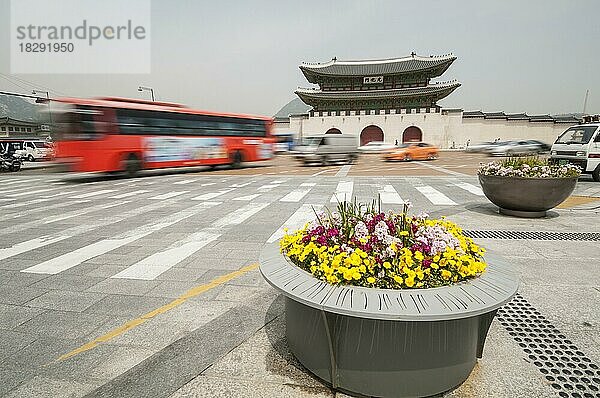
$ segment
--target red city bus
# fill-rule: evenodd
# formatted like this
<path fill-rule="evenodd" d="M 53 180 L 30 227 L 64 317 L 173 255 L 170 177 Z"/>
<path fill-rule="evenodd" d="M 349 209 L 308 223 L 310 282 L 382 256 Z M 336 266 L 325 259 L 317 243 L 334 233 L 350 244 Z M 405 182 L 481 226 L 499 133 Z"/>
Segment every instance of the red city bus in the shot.
<path fill-rule="evenodd" d="M 120 98 L 79 99 L 73 98 L 55 99 L 56 145 L 56 158 L 68 171 L 83 172 L 111 172 L 124 171 L 131 176 L 143 169 L 149 169 L 205 165 L 212 166 L 228 164 L 238 168 L 242 162 L 269 160 L 273 157 L 272 119 L 265 117 L 216 113 L 191 109 L 179 104 Z"/>

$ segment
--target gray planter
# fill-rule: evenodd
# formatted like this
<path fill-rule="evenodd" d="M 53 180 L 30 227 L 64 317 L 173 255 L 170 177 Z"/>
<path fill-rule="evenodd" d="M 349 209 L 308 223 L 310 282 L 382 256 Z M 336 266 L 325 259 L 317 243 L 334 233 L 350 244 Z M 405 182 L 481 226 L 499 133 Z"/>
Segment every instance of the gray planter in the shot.
<path fill-rule="evenodd" d="M 514 216 L 535 218 L 546 216 L 546 211 L 560 204 L 572 194 L 577 182 L 578 177 L 562 178 L 528 178 L 485 175 L 479 174 L 479 182 L 486 197 L 493 203 L 499 207 L 501 213 Z"/>
<path fill-rule="evenodd" d="M 272 286 L 286 296 L 286 337 L 291 351 L 306 368 L 336 389 L 376 397 L 401 397 L 434 395 L 453 389 L 465 380 L 482 354 L 486 335 L 498 308 L 510 300 L 518 289 L 518 276 L 500 257 L 487 253 L 488 270 L 478 278 L 452 286 L 428 289 L 375 289 L 342 285 L 333 286 L 319 280 L 293 264 L 280 253 L 276 243 L 265 246 L 260 259 L 260 269 L 263 276 Z"/>

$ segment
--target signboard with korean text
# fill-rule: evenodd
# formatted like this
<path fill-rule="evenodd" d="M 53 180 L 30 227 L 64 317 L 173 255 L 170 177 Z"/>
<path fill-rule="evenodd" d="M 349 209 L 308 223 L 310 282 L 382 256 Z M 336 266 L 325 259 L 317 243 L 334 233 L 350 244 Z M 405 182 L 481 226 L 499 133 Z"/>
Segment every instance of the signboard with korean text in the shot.
<path fill-rule="evenodd" d="M 368 77 L 364 77 L 363 80 L 363 84 L 379 84 L 383 83 L 383 76 L 370 76 Z"/>

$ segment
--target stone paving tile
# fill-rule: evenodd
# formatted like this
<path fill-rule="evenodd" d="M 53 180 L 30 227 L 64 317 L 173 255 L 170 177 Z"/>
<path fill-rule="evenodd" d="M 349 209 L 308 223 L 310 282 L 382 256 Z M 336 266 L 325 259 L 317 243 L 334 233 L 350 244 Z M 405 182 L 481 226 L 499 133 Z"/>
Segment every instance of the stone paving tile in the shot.
<path fill-rule="evenodd" d="M 159 281 L 131 280 L 127 279 L 112 279 L 108 278 L 88 288 L 86 291 L 110 294 L 137 295 L 144 295 L 157 286 L 161 282 Z"/>
<path fill-rule="evenodd" d="M 94 313 L 110 315 L 134 319 L 168 303 L 170 300 L 166 298 L 143 296 L 121 295 L 109 295 L 90 306 L 85 312 L 88 313 Z"/>
<path fill-rule="evenodd" d="M 110 353 L 103 353 L 102 358 L 102 362 L 97 365 L 90 370 L 90 374 L 94 375 L 95 378 L 110 380 L 118 376 L 129 369 L 135 366 L 156 352 L 157 351 L 151 349 L 142 347 L 120 346 L 111 346 L 112 350 Z"/>
<path fill-rule="evenodd" d="M 3 286 L 0 290 L 0 303 L 16 305 L 24 304 L 33 299 L 40 296 L 49 290 L 31 287 L 17 286 L 10 285 L 12 286 Z"/>
<path fill-rule="evenodd" d="M 113 264 L 105 263 L 103 264 L 87 264 L 93 268 L 88 272 L 85 275 L 89 277 L 99 277 L 103 280 L 116 274 L 122 271 L 128 267 L 120 264 Z"/>
<path fill-rule="evenodd" d="M 67 290 L 76 292 L 81 291 L 98 283 L 105 279 L 105 278 L 73 274 L 67 274 L 59 273 L 61 274 L 52 275 L 32 285 L 31 287 L 42 289 Z"/>
<path fill-rule="evenodd" d="M 73 339 L 57 337 L 41 334 L 36 337 L 37 339 L 22 349 L 6 357 L 3 365 L 9 366 L 15 369 L 20 368 L 25 368 L 29 369 L 31 375 L 36 374 L 40 367 L 47 366 L 64 354 L 78 347 L 85 342 L 81 339 Z"/>
<path fill-rule="evenodd" d="M 10 391 L 14 389 L 20 384 L 24 382 L 31 377 L 31 369 L 23 367 L 12 366 L 12 364 L 4 364 L 0 363 L 0 397 L 5 397 Z"/>
<path fill-rule="evenodd" d="M 541 287 L 533 285 L 521 285 L 520 292 L 523 297 L 551 322 L 560 322 L 564 324 L 577 325 L 581 325 L 583 321 L 596 325 L 600 324 L 600 313 L 598 306 L 590 305 L 582 305 L 582 303 L 596 303 L 600 301 L 600 292 L 592 287 L 582 286 L 576 289 L 561 289 L 558 292 L 556 286 Z M 557 301 L 557 294 L 560 296 Z"/>
<path fill-rule="evenodd" d="M 79 292 L 56 290 L 52 290 L 28 302 L 27 305 L 31 307 L 35 307 L 61 311 L 83 312 L 83 311 L 106 296 L 106 294 L 85 292 Z"/>
<path fill-rule="evenodd" d="M 21 306 L 0 304 L 0 329 L 14 329 L 20 325 L 40 314 L 46 311 L 46 310 L 38 308 L 33 308 L 25 306 Z"/>
<path fill-rule="evenodd" d="M 205 270 L 192 268 L 186 269 L 182 267 L 175 267 L 158 276 L 156 279 L 166 281 L 180 281 L 184 282 L 189 281 L 194 281 L 201 277 L 206 271 Z"/>
<path fill-rule="evenodd" d="M 184 387 L 171 395 L 170 398 L 211 398 L 215 397 L 226 398 L 235 398 L 240 397 L 251 398 L 274 397 L 299 398 L 313 397 L 318 398 L 333 398 L 334 396 L 330 389 L 324 387 L 316 388 L 308 388 L 303 386 L 287 385 L 272 383 L 256 382 L 247 380 L 202 376 L 198 376 Z"/>
<path fill-rule="evenodd" d="M 147 293 L 146 296 L 151 297 L 158 297 L 169 298 L 174 299 L 179 297 L 186 292 L 191 289 L 199 285 L 199 284 L 195 282 L 173 281 L 161 281 L 158 285 Z"/>
<path fill-rule="evenodd" d="M 14 353 L 27 346 L 37 339 L 37 336 L 30 334 L 21 333 L 7 330 L 0 330 L 0 362 L 4 358 Z"/>
<path fill-rule="evenodd" d="M 227 284 L 223 290 L 214 298 L 217 300 L 229 301 L 238 302 L 243 302 L 262 290 L 264 290 L 264 288 L 252 286 L 246 286 L 234 284 Z"/>
<path fill-rule="evenodd" d="M 39 281 L 48 277 L 48 275 L 38 274 L 24 273 L 17 271 L 7 270 L 3 270 L 0 274 L 0 286 L 5 287 L 2 285 L 18 286 L 22 286 L 24 287 L 29 286 Z"/>
<path fill-rule="evenodd" d="M 193 330 L 217 317 L 233 307 L 234 303 L 219 301 L 187 301 L 179 306 L 150 320 L 127 332 L 111 340 L 106 344 L 117 345 L 125 345 L 157 349 L 162 348 L 173 342 Z"/>
<path fill-rule="evenodd" d="M 218 378 L 229 378 L 257 382 L 283 384 L 319 389 L 325 388 L 322 383 L 302 366 L 289 350 L 285 337 L 285 323 L 284 316 L 280 316 L 255 334 L 245 342 L 237 347 L 207 370 L 203 375 Z"/>
<path fill-rule="evenodd" d="M 89 313 L 82 313 L 59 311 L 49 311 L 39 315 L 14 329 L 19 332 L 68 339 L 75 339 L 80 338 L 96 329 L 107 321 L 109 315 Z"/>
<path fill-rule="evenodd" d="M 6 398 L 46 398 L 67 397 L 71 398 L 82 397 L 94 388 L 94 385 L 77 381 L 68 381 L 37 376 L 32 379 L 22 384 L 7 395 Z"/>

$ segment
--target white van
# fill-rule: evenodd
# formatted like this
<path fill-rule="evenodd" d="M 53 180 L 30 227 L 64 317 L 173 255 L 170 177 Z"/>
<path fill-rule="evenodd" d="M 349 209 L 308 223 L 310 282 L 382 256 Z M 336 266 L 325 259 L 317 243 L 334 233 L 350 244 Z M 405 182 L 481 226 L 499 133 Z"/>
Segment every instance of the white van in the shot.
<path fill-rule="evenodd" d="M 551 148 L 551 158 L 555 163 L 564 164 L 568 163 L 576 165 L 581 168 L 583 173 L 591 174 L 595 182 L 600 182 L 600 119 L 597 115 L 593 116 L 584 117 L 584 123 L 571 127 L 561 134 Z"/>
<path fill-rule="evenodd" d="M 31 162 L 42 160 L 48 160 L 52 159 L 54 155 L 52 148 L 50 144 L 44 141 L 38 140 L 23 140 L 23 149 L 19 151 L 22 156 L 27 160 Z"/>
<path fill-rule="evenodd" d="M 303 138 L 300 145 L 296 146 L 294 150 L 295 158 L 302 161 L 304 164 L 313 163 L 320 163 L 324 165 L 341 161 L 351 163 L 358 158 L 358 153 L 357 146 L 358 140 L 356 136 L 339 134 L 322 134 Z"/>

